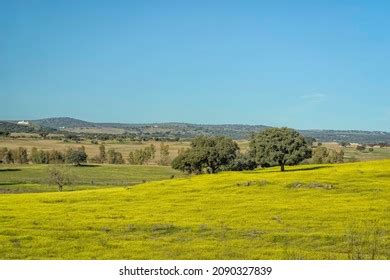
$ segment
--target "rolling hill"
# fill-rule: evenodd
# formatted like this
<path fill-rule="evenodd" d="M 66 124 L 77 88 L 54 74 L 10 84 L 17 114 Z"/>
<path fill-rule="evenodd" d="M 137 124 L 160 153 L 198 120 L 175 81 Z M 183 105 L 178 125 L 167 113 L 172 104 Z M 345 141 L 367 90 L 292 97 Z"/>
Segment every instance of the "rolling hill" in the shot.
<path fill-rule="evenodd" d="M 161 181 L 117 188 L 56 193 L 14 194 L 0 194 L 0 259 L 328 259 L 390 259 L 390 220 L 389 211 L 390 191 L 390 160 L 370 162 L 333 165 L 302 165 L 288 168 L 287 172 L 282 173 L 276 168 L 246 172 L 226 172 L 218 174 L 193 176 L 188 178 Z"/>
<path fill-rule="evenodd" d="M 34 126 L 43 129 L 66 131 L 73 133 L 80 133 L 91 134 L 102 133 L 115 135 L 128 134 L 151 138 L 155 137 L 172 139 L 176 138 L 185 139 L 190 139 L 200 135 L 208 135 L 213 136 L 217 135 L 230 137 L 237 140 L 242 139 L 248 139 L 252 133 L 261 131 L 270 126 L 260 125 L 222 124 L 218 125 L 204 124 L 174 123 L 129 124 L 123 123 L 95 123 L 67 117 L 60 117 L 56 118 L 50 118 L 30 121 Z M 299 130 L 302 134 L 308 137 L 312 137 L 322 142 L 339 142 L 343 141 L 347 142 L 366 143 L 390 143 L 390 133 L 381 131 L 338 130 Z M 31 131 L 31 128 L 16 126 L 11 126 L 12 122 L 0 122 L 0 132 L 6 130 L 12 132 L 18 132 L 21 130 L 27 132 Z"/>

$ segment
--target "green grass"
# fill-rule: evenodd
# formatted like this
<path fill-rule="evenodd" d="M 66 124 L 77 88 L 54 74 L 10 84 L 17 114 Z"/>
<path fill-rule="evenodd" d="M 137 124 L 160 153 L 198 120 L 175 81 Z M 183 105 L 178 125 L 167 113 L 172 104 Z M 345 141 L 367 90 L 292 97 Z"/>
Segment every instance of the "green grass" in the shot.
<path fill-rule="evenodd" d="M 126 186 L 147 182 L 171 178 L 172 176 L 179 177 L 185 176 L 184 174 L 166 166 L 141 166 L 119 165 L 87 165 L 78 167 L 70 166 L 69 167 L 74 183 L 73 185 L 64 187 L 64 191 L 70 191 L 86 189 L 93 189 L 105 187 Z M 48 168 L 52 165 L 35 165 L 30 164 L 26 165 L 0 165 L 0 193 L 44 192 L 57 191 L 57 187 L 48 185 Z"/>
<path fill-rule="evenodd" d="M 369 152 L 367 148 L 365 151 L 359 151 L 354 148 L 351 148 L 347 147 L 349 148 L 344 148 L 345 157 L 345 161 L 370 161 L 384 159 L 389 159 L 390 157 L 390 147 L 376 148 L 372 149 L 374 150 Z"/>
<path fill-rule="evenodd" d="M 390 259 L 390 160 L 332 165 L 313 165 L 290 167 L 284 174 L 274 168 L 250 172 L 227 172 L 215 175 L 202 175 L 117 188 L 57 193 L 17 194 L 0 194 L 0 259 Z"/>

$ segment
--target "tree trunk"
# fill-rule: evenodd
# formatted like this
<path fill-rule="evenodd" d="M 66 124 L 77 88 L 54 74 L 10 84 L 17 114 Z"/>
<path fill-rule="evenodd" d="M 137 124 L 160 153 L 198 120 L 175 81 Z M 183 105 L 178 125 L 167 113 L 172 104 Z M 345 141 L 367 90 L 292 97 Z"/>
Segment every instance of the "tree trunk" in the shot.
<path fill-rule="evenodd" d="M 62 191 L 62 185 L 59 185 L 58 188 L 61 193 Z"/>
<path fill-rule="evenodd" d="M 281 167 L 281 171 L 284 172 L 285 170 L 285 165 L 283 163 L 279 166 Z"/>

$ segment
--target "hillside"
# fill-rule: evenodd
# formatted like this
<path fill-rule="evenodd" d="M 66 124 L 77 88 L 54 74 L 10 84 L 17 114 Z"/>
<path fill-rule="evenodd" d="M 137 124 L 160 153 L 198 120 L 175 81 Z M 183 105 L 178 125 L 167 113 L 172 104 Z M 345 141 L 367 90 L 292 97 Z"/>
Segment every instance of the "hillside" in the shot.
<path fill-rule="evenodd" d="M 1 134 L 12 133 L 31 133 L 48 132 L 55 131 L 55 130 L 48 127 L 41 127 L 41 126 L 37 124 L 27 125 L 19 125 L 15 122 L 9 121 L 0 121 L 0 136 Z"/>
<path fill-rule="evenodd" d="M 282 173 L 273 168 L 250 172 L 228 172 L 215 175 L 203 175 L 186 178 L 147 183 L 131 187 L 58 193 L 0 195 L 0 259 L 390 259 L 390 220 L 388 204 L 390 200 L 390 160 L 372 162 L 332 165 L 312 165 L 289 167 L 287 172 Z"/>
<path fill-rule="evenodd" d="M 89 127 L 94 127 L 97 125 L 93 123 L 73 118 L 65 117 L 57 117 L 55 118 L 50 118 L 35 120 L 31 120 L 31 122 L 38 125 L 43 127 L 47 127 L 55 129 L 68 128 Z"/>
<path fill-rule="evenodd" d="M 200 135 L 219 136 L 226 136 L 237 140 L 244 139 L 248 139 L 252 133 L 261 131 L 270 126 L 260 125 L 222 124 L 218 125 L 206 124 L 172 123 L 129 124 L 123 123 L 96 123 L 65 117 L 51 118 L 30 121 L 34 126 L 54 130 L 66 131 L 78 134 L 94 134 L 129 135 L 149 138 L 190 139 Z M 390 132 L 376 131 L 344 130 L 299 130 L 305 136 L 314 138 L 321 142 L 346 142 L 367 144 L 378 143 L 390 143 Z M 18 126 L 14 131 L 12 129 L 7 131 L 13 132 L 29 132 L 27 128 L 22 128 Z M 0 122 L 0 132 L 2 125 Z"/>

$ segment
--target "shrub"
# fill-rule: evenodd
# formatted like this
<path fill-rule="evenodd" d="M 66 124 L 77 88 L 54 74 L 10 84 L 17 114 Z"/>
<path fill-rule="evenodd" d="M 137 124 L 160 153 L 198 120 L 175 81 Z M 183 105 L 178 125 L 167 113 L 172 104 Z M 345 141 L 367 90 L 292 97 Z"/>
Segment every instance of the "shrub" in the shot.
<path fill-rule="evenodd" d="M 361 151 L 363 151 L 367 148 L 363 145 L 357 145 L 356 148 L 356 150 Z"/>
<path fill-rule="evenodd" d="M 49 162 L 49 152 L 41 150 L 36 149 L 38 148 L 33 147 L 31 151 L 31 159 L 32 163 L 39 164 L 48 164 Z"/>
<path fill-rule="evenodd" d="M 4 147 L 0 149 L 0 162 L 6 164 L 14 163 L 14 159 L 13 156 L 12 151 L 8 150 L 8 148 Z"/>
<path fill-rule="evenodd" d="M 115 149 L 109 149 L 107 153 L 107 162 L 110 164 L 122 164 L 124 163 L 122 155 L 120 152 L 115 151 Z"/>
<path fill-rule="evenodd" d="M 344 157 L 344 153 L 342 150 L 338 151 L 337 151 L 333 149 L 328 149 L 325 147 L 318 147 L 313 150 L 313 154 L 311 160 L 310 158 L 309 163 L 321 164 L 324 163 L 340 163 L 344 162 L 343 157 Z"/>
<path fill-rule="evenodd" d="M 85 153 L 85 149 L 83 146 L 77 149 L 69 148 L 68 148 L 65 154 L 65 159 L 66 163 L 72 164 L 78 166 L 82 164 L 82 163 L 86 163 L 87 159 L 87 154 Z"/>
<path fill-rule="evenodd" d="M 128 158 L 128 162 L 129 164 L 138 165 L 142 165 L 146 163 L 155 157 L 155 147 L 152 143 L 150 146 L 143 149 L 139 149 L 129 153 Z"/>
<path fill-rule="evenodd" d="M 26 149 L 22 147 L 18 147 L 20 148 L 14 150 L 10 150 L 11 154 L 12 154 L 12 158 L 14 163 L 23 164 L 29 163 L 28 162 L 28 154 Z"/>
<path fill-rule="evenodd" d="M 54 149 L 49 152 L 49 163 L 60 164 L 64 163 L 65 161 L 65 155 L 61 152 Z"/>
<path fill-rule="evenodd" d="M 160 157 L 159 164 L 162 165 L 168 165 L 170 164 L 169 151 L 169 145 L 165 145 L 162 141 L 162 143 L 160 143 Z"/>

